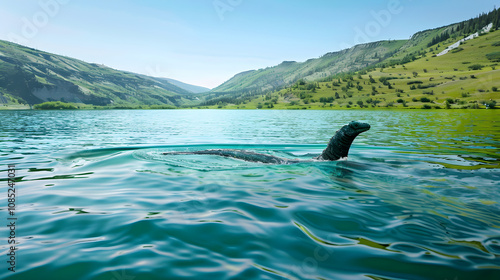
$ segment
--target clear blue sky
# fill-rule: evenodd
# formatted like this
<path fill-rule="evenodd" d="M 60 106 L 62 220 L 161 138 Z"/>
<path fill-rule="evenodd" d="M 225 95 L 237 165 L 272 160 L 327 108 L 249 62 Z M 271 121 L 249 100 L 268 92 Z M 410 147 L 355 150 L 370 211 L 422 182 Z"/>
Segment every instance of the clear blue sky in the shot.
<path fill-rule="evenodd" d="M 483 0 L 479 1 L 461 0 L 448 1 L 412 0 L 369 0 L 347 1 L 325 0 L 106 0 L 30 0 L 22 1 L 0 0 L 0 39 L 12 41 L 42 50 L 109 66 L 113 68 L 156 76 L 173 78 L 184 82 L 212 88 L 224 82 L 239 72 L 276 65 L 285 60 L 302 61 L 364 42 L 391 39 L 406 39 L 416 32 L 465 20 L 500 6 L 500 0 Z"/>

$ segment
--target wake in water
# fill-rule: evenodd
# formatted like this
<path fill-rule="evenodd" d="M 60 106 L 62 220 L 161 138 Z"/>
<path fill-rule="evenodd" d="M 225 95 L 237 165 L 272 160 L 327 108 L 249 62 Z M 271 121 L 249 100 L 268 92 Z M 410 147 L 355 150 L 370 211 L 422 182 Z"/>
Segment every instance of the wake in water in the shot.
<path fill-rule="evenodd" d="M 45 241 L 55 242 L 63 256 L 71 255 L 70 263 L 58 262 L 56 268 L 62 270 L 69 267 L 79 272 L 77 266 L 94 257 L 99 264 L 103 258 L 118 262 L 108 270 L 120 270 L 123 263 L 135 263 L 138 257 L 149 263 L 148 269 L 167 279 L 181 274 L 196 277 L 200 270 L 218 270 L 217 279 L 242 278 L 266 279 L 283 276 L 299 279 L 323 278 L 330 279 L 345 279 L 360 271 L 377 279 L 412 279 L 412 274 L 424 279 L 433 279 L 434 274 L 449 275 L 451 279 L 460 274 L 469 279 L 498 275 L 500 253 L 498 192 L 492 182 L 500 178 L 487 170 L 468 172 L 447 167 L 460 164 L 460 160 L 448 155 L 409 154 L 400 149 L 364 145 L 355 146 L 349 161 L 309 161 L 323 150 L 324 145 L 185 145 L 177 146 L 122 147 L 80 151 L 66 157 L 52 172 L 40 170 L 23 179 L 26 193 L 24 197 L 31 205 L 25 213 L 34 217 L 25 227 L 34 237 L 23 241 L 27 253 L 34 256 L 47 247 Z M 191 153 L 199 150 L 240 150 L 300 161 L 296 164 L 266 164 L 227 157 Z M 113 278 L 109 273 L 94 270 L 87 278 L 100 279 Z M 34 279 L 46 266 L 41 269 L 23 271 L 23 279 Z M 146 279 L 159 279 L 135 269 L 129 274 Z M 315 260 L 315 272 L 303 267 L 303 260 Z M 382 259 L 380 266 L 371 265 L 373 259 Z M 400 273 L 401 264 L 409 267 L 407 273 Z M 50 259 L 44 255 L 36 256 L 50 264 Z M 166 263 L 178 271 L 165 271 Z M 39 182 L 46 184 L 42 193 Z M 226 267 L 239 267 L 236 272 Z M 45 217 L 51 217 L 51 223 L 47 223 Z M 313 259 L 319 253 L 321 258 Z"/>
<path fill-rule="evenodd" d="M 317 162 L 317 160 L 311 160 L 311 156 L 318 156 L 318 153 L 306 154 L 300 155 L 285 151 L 292 148 L 298 149 L 304 147 L 303 145 L 273 145 L 271 149 L 268 145 L 238 145 L 238 149 L 234 149 L 224 148 L 228 145 L 214 145 L 207 149 L 202 149 L 198 146 L 193 146 L 175 147 L 167 149 L 144 149 L 138 150 L 133 153 L 134 157 L 142 160 L 162 162 L 172 166 L 208 171 L 213 170 L 225 170 L 243 168 L 257 167 L 269 164 L 285 164 L 312 162 Z M 320 145 L 309 145 L 308 148 L 312 150 Z"/>
<path fill-rule="evenodd" d="M 319 156 L 313 159 L 319 160 L 332 161 L 338 160 L 343 158 L 347 158 L 351 145 L 355 138 L 360 134 L 369 130 L 370 124 L 353 121 L 346 125 L 345 125 L 335 133 L 335 134 L 330 140 L 326 148 Z M 167 156 L 176 155 L 214 155 L 239 159 L 252 162 L 259 162 L 269 164 L 288 164 L 299 163 L 299 160 L 292 160 L 278 157 L 266 154 L 258 153 L 251 151 L 231 149 L 211 149 L 213 150 L 208 150 L 188 152 L 175 152 L 163 153 Z"/>

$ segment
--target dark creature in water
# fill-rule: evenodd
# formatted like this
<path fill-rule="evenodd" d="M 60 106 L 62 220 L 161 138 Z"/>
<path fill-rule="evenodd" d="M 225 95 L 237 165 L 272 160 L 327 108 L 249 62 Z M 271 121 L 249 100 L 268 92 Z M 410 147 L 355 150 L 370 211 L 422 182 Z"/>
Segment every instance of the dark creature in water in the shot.
<path fill-rule="evenodd" d="M 333 161 L 347 157 L 351 144 L 358 135 L 370 129 L 370 124 L 358 122 L 357 121 L 353 121 L 346 125 L 345 125 L 335 133 L 335 134 L 330 140 L 326 148 L 321 155 L 314 159 L 324 161 Z M 163 153 L 163 155 L 215 155 L 234 158 L 252 162 L 256 162 L 272 164 L 289 164 L 303 162 L 299 160 L 287 159 L 265 154 L 242 150 L 228 149 L 212 149 L 207 150 L 188 152 L 171 152 Z"/>

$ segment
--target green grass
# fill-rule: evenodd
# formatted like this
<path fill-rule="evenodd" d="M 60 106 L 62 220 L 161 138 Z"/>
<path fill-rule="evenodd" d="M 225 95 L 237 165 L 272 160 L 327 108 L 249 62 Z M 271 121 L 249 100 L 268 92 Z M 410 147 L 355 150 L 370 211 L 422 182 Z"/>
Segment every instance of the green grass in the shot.
<path fill-rule="evenodd" d="M 89 110 L 97 110 L 120 109 L 144 109 L 148 110 L 167 109 L 176 109 L 177 107 L 170 105 L 126 105 L 104 106 L 97 106 L 89 104 L 79 103 L 70 103 L 57 101 L 55 102 L 46 102 L 39 104 L 34 105 L 32 109 L 39 110 L 74 110 L 78 109 Z M 29 109 L 29 107 L 15 106 L 6 106 L 2 109 Z"/>
<path fill-rule="evenodd" d="M 407 41 L 403 40 L 392 40 L 369 43 L 362 47 L 355 47 L 345 50 L 326 54 L 321 57 L 308 60 L 304 62 L 285 62 L 273 67 L 240 73 L 225 83 L 211 91 L 220 93 L 224 92 L 228 93 L 242 91 L 265 91 L 288 85 L 300 78 L 311 80 L 318 80 L 334 73 L 339 73 L 346 70 L 351 71 L 359 69 L 367 65 L 372 65 L 379 62 L 379 58 L 392 54 L 400 48 Z"/>
<path fill-rule="evenodd" d="M 0 40 L 0 100 L 11 106 L 44 102 L 73 101 L 77 109 L 170 109 L 174 106 L 199 108 L 258 109 L 295 109 L 408 108 L 412 109 L 431 108 L 485 108 L 486 103 L 492 104 L 500 102 L 500 73 L 497 65 L 500 61 L 500 31 L 491 32 L 463 44 L 457 49 L 443 56 L 435 56 L 462 37 L 465 31 L 453 31 L 459 24 L 418 32 L 408 40 L 373 42 L 302 62 L 285 62 L 273 67 L 240 73 L 208 94 L 191 95 L 185 90 L 151 77 L 116 70 L 103 66 L 45 52 Z M 44 87 L 48 90 L 62 89 L 71 95 L 62 97 L 53 92 L 39 98 L 32 94 L 35 90 Z M 449 31 L 451 38 L 427 48 L 429 41 Z M 49 106 L 65 108 L 65 103 L 54 103 Z M 298 79 L 304 79 L 305 85 L 294 85 Z M 215 104 L 210 106 L 203 106 L 199 104 Z"/>
<path fill-rule="evenodd" d="M 36 104 L 34 107 L 34 109 L 43 110 L 73 110 L 78 109 L 77 106 L 74 105 L 70 103 L 66 103 L 58 101 L 56 102 L 45 102 L 41 104 Z"/>
<path fill-rule="evenodd" d="M 167 82 L 150 77 L 116 70 L 100 65 L 85 62 L 72 58 L 56 55 L 0 40 L 0 94 L 9 94 L 16 99 L 12 103 L 9 99 L 9 104 L 13 103 L 34 104 L 46 101 L 62 101 L 83 102 L 88 104 L 105 105 L 135 106 L 140 105 L 179 105 L 193 103 L 187 91 Z M 65 100 L 51 96 L 52 93 L 34 96 L 33 92 L 44 87 L 50 92 L 65 91 L 69 92 Z"/>
<path fill-rule="evenodd" d="M 314 91 L 308 90 L 303 86 L 293 86 L 263 95 L 259 95 L 244 104 L 218 104 L 206 108 L 251 109 L 260 108 L 268 110 L 272 102 L 272 109 L 316 109 L 383 108 L 419 109 L 424 108 L 485 108 L 484 103 L 491 101 L 500 102 L 500 92 L 494 90 L 500 88 L 500 70 L 495 62 L 488 59 L 487 55 L 500 50 L 500 45 L 495 43 L 500 41 L 500 31 L 495 31 L 467 42 L 461 46 L 461 51 L 440 56 L 434 56 L 449 45 L 455 42 L 453 38 L 441 43 L 439 49 L 435 46 L 423 49 L 426 53 L 413 62 L 386 68 L 376 68 L 369 72 L 360 71 L 352 75 L 352 80 L 346 79 L 340 79 L 340 84 L 336 87 L 333 82 L 338 82 L 339 78 L 329 82 L 318 82 L 319 87 Z M 334 98 L 336 91 L 341 97 L 330 103 L 319 102 L 321 98 Z M 364 89 L 349 88 L 347 92 L 341 88 L 346 87 L 349 81 L 355 86 L 359 83 Z M 389 78 L 390 88 L 379 80 Z M 374 79 L 376 83 L 370 83 L 370 76 Z M 469 67 L 474 65 L 479 65 L 482 67 Z M 376 94 L 371 90 L 375 86 Z M 411 90 L 412 85 L 417 88 Z"/>

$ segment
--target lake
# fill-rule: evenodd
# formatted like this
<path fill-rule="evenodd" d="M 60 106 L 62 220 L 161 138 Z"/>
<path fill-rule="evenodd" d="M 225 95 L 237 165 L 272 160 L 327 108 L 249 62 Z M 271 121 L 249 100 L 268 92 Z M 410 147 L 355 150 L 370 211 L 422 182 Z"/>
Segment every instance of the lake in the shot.
<path fill-rule="evenodd" d="M 93 111 L 0 111 L 0 179 L 3 190 L 0 212 L 5 225 L 15 220 L 15 230 L 2 226 L 0 279 L 101 279 L 105 280 L 206 279 L 500 279 L 500 111 L 490 110 L 323 111 L 209 110 L 97 110 Z M 163 152 L 222 148 L 243 149 L 305 160 L 320 154 L 335 131 L 352 120 L 367 122 L 373 127 L 356 138 L 347 159 L 333 162 L 308 162 L 286 165 L 263 164 L 207 155 L 162 155 Z M 14 209 L 8 209 L 8 174 L 15 174 L 16 201 Z M 9 263 L 10 243 L 15 238 L 14 263 Z M 15 272 L 7 270 L 14 264 Z"/>

